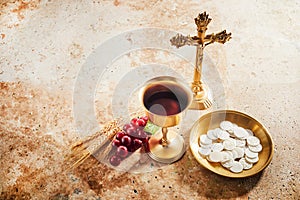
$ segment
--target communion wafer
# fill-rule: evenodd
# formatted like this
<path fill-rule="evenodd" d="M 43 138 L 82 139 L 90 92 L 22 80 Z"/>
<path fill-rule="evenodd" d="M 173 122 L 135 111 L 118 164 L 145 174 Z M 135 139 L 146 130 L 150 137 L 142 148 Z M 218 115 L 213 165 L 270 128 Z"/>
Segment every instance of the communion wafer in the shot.
<path fill-rule="evenodd" d="M 251 146 L 258 146 L 256 145 L 260 144 L 260 142 L 259 138 L 258 138 L 255 136 L 251 136 L 247 138 L 247 144 Z"/>
<path fill-rule="evenodd" d="M 253 136 L 255 134 L 249 129 L 245 129 L 248 133 L 249 136 Z"/>
<path fill-rule="evenodd" d="M 253 164 L 259 161 L 259 157 L 258 156 L 253 158 L 250 158 L 246 156 L 245 159 L 248 163 L 253 163 Z"/>
<path fill-rule="evenodd" d="M 235 160 L 239 158 L 240 158 L 238 152 L 233 149 L 232 151 L 233 155 L 233 157 Z"/>
<path fill-rule="evenodd" d="M 234 123 L 232 123 L 232 128 L 229 130 L 226 131 L 229 132 L 231 136 L 235 137 L 234 134 L 234 130 L 237 126 L 238 128 L 238 125 Z"/>
<path fill-rule="evenodd" d="M 207 133 L 207 137 L 212 140 L 214 140 L 218 139 L 218 137 L 214 130 L 209 130 Z"/>
<path fill-rule="evenodd" d="M 228 168 L 232 167 L 234 161 L 233 158 L 229 159 L 228 161 L 222 162 L 221 163 L 222 166 L 226 168 Z"/>
<path fill-rule="evenodd" d="M 249 148 L 246 148 L 245 151 L 245 155 L 250 158 L 253 158 L 258 157 L 258 153 L 256 152 L 251 151 Z"/>
<path fill-rule="evenodd" d="M 229 150 L 233 150 L 236 146 L 236 141 L 234 139 L 230 138 L 224 141 L 223 142 L 224 149 Z"/>
<path fill-rule="evenodd" d="M 221 129 L 225 130 L 226 131 L 234 129 L 233 128 L 233 124 L 229 121 L 222 121 L 220 124 Z"/>
<path fill-rule="evenodd" d="M 238 147 L 242 147 L 242 148 L 246 146 L 246 140 L 244 139 L 240 139 L 237 138 L 235 139 L 236 143 L 237 148 Z"/>
<path fill-rule="evenodd" d="M 233 163 L 231 167 L 229 168 L 230 170 L 231 171 L 235 173 L 239 173 L 243 171 L 243 166 L 240 162 L 236 161 L 233 161 Z"/>
<path fill-rule="evenodd" d="M 233 159 L 233 155 L 232 151 L 224 150 L 226 151 L 222 151 L 225 153 L 229 155 L 229 157 Z"/>
<path fill-rule="evenodd" d="M 199 153 L 204 156 L 208 156 L 211 152 L 211 149 L 207 149 L 207 148 L 200 147 L 198 150 Z"/>
<path fill-rule="evenodd" d="M 205 145 L 200 142 L 202 148 L 211 149 L 212 144 L 209 144 Z"/>
<path fill-rule="evenodd" d="M 262 146 L 263 145 L 259 144 L 255 146 L 250 146 L 249 144 L 248 148 L 253 152 L 257 152 L 257 153 L 261 151 L 262 151 Z"/>
<path fill-rule="evenodd" d="M 247 162 L 245 158 L 242 158 L 238 161 L 243 165 L 243 169 L 248 170 L 246 169 L 251 169 L 253 165 L 252 163 Z"/>
<path fill-rule="evenodd" d="M 234 135 L 238 138 L 243 139 L 247 138 L 247 137 L 249 134 L 248 133 L 244 128 L 240 127 L 235 127 L 233 131 Z"/>
<path fill-rule="evenodd" d="M 217 152 L 221 152 L 224 148 L 223 144 L 221 143 L 213 143 L 211 147 L 212 151 Z"/>
<path fill-rule="evenodd" d="M 221 162 L 223 159 L 223 154 L 220 152 L 212 152 L 208 155 L 208 159 L 212 162 Z"/>
<path fill-rule="evenodd" d="M 243 148 L 237 147 L 236 147 L 231 151 L 235 151 L 237 154 L 237 158 L 242 158 L 243 157 L 245 152 Z"/>
<path fill-rule="evenodd" d="M 200 136 L 200 143 L 205 144 L 203 145 L 207 145 L 212 144 L 212 140 L 208 138 L 206 134 L 204 134 Z"/>
<path fill-rule="evenodd" d="M 228 132 L 223 130 L 221 130 L 218 134 L 218 138 L 222 140 L 225 140 L 230 138 L 230 136 Z"/>
<path fill-rule="evenodd" d="M 224 151 L 220 152 L 223 154 L 223 160 L 222 158 L 221 162 L 226 162 L 230 160 L 233 160 L 232 156 L 231 156 L 227 153 Z"/>

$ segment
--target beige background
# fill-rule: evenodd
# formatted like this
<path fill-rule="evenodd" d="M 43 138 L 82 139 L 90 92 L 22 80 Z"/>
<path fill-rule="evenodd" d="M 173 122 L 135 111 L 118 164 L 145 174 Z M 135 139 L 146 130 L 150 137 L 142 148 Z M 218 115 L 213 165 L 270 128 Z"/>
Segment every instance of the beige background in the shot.
<path fill-rule="evenodd" d="M 300 81 L 300 2 L 295 0 L 279 1 L 272 0 L 250 1 L 187 1 L 155 0 L 75 1 L 71 0 L 53 1 L 25 1 L 1 0 L 0 5 L 0 136 L 0 199 L 146 199 L 268 199 L 298 199 L 300 195 L 300 167 L 299 163 L 300 127 L 299 85 Z M 222 97 L 226 99 L 225 108 L 238 110 L 252 115 L 264 124 L 269 130 L 275 142 L 275 153 L 271 164 L 261 173 L 247 179 L 235 179 L 225 178 L 212 173 L 201 167 L 196 161 L 189 150 L 179 162 L 150 173 L 136 175 L 118 172 L 103 165 L 93 158 L 88 159 L 83 165 L 71 171 L 65 171 L 66 164 L 64 159 L 69 153 L 69 146 L 80 138 L 75 129 L 72 97 L 75 82 L 79 71 L 93 50 L 110 38 L 124 32 L 139 28 L 152 27 L 168 29 L 191 35 L 195 33 L 194 17 L 201 11 L 207 11 L 213 19 L 209 26 L 208 32 L 216 32 L 226 29 L 233 34 L 233 39 L 224 45 L 215 44 L 206 48 L 205 52 L 211 63 L 218 70 L 224 89 L 223 94 L 215 92 L 216 100 Z M 156 59 L 158 53 L 138 51 L 113 62 L 111 66 L 120 67 L 125 63 L 132 68 L 154 61 L 161 62 L 173 68 L 180 62 L 182 67 L 186 63 L 177 57 L 173 58 L 166 54 Z M 100 124 L 113 117 L 107 100 L 111 98 L 110 94 L 97 96 L 103 90 L 113 91 L 116 82 L 113 78 L 104 88 L 97 89 L 96 113 Z M 188 78 L 191 71 L 183 71 Z M 198 117 L 208 111 L 200 111 Z M 217 103 L 212 109 L 220 108 Z M 187 137 L 189 127 L 185 128 Z M 100 110 L 105 106 L 106 110 Z"/>

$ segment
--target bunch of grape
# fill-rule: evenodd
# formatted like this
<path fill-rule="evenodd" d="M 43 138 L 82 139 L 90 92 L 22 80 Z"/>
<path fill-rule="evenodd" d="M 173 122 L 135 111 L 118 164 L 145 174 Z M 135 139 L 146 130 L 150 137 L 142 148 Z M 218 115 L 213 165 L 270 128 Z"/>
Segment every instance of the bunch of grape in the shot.
<path fill-rule="evenodd" d="M 144 131 L 144 129 L 148 121 L 148 117 L 144 115 L 144 117 L 135 118 L 131 119 L 130 123 L 124 125 L 122 131 L 118 132 L 115 137 L 111 144 L 112 144 L 113 148 L 112 147 L 113 154 L 110 158 L 110 164 L 114 166 L 118 166 L 121 162 L 123 160 L 129 156 L 134 152 L 143 146 L 146 151 L 150 150 L 149 149 L 148 144 L 149 137 L 150 137 L 148 133 Z"/>

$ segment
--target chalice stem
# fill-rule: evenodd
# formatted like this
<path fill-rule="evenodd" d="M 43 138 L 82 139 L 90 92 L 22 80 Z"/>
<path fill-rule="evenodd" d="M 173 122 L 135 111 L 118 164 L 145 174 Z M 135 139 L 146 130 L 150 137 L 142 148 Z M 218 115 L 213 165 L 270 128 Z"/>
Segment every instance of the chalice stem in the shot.
<path fill-rule="evenodd" d="M 201 45 L 199 45 L 197 46 L 196 57 L 196 62 L 194 72 L 194 84 L 198 84 L 201 83 L 201 76 L 202 70 L 203 54 L 203 48 L 205 48 Z"/>
<path fill-rule="evenodd" d="M 168 141 L 167 137 L 168 129 L 165 127 L 163 127 L 162 130 L 162 135 L 163 135 L 161 140 L 161 144 L 163 147 L 167 147 L 169 142 Z"/>

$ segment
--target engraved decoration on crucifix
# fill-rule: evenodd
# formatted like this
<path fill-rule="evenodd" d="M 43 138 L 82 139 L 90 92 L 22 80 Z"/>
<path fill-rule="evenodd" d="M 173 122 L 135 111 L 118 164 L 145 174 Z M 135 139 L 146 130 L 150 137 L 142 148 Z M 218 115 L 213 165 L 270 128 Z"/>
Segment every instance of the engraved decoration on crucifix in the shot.
<path fill-rule="evenodd" d="M 210 94 L 207 86 L 202 82 L 201 77 L 202 69 L 203 55 L 203 51 L 206 46 L 215 42 L 224 44 L 226 42 L 231 39 L 231 33 L 226 33 L 226 29 L 218 33 L 214 34 L 205 35 L 207 27 L 211 20 L 206 12 L 199 14 L 197 18 L 195 18 L 195 24 L 197 25 L 197 29 L 198 35 L 192 37 L 189 35 L 185 36 L 181 34 L 178 34 L 172 38 L 170 41 L 172 45 L 178 48 L 187 45 L 192 46 L 196 46 L 196 60 L 194 72 L 194 76 L 192 84 L 192 89 L 194 97 L 193 98 L 193 102 L 190 109 L 199 109 L 201 110 L 206 109 L 212 106 L 212 98 Z"/>

